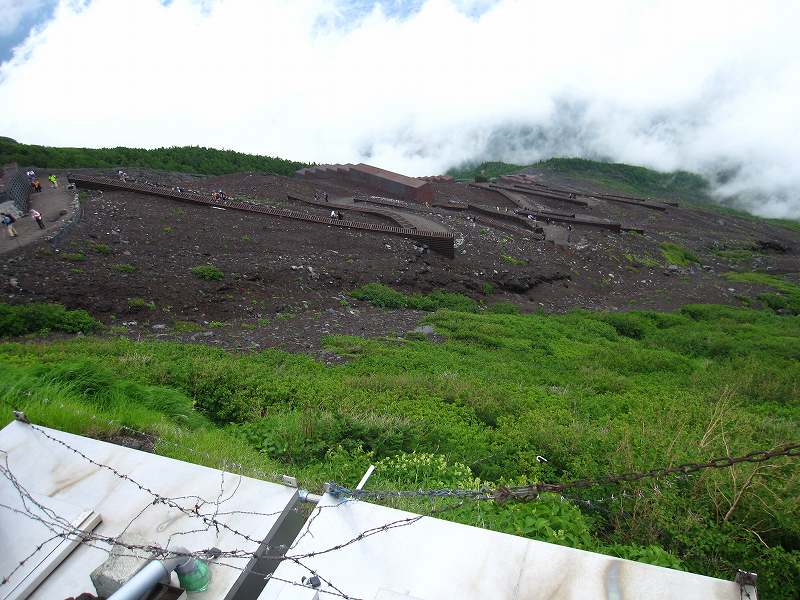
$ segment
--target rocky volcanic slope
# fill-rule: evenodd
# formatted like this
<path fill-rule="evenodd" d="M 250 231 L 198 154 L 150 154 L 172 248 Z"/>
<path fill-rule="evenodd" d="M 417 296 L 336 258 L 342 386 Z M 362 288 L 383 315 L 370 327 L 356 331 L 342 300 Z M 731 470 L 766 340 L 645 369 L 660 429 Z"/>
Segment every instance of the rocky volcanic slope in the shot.
<path fill-rule="evenodd" d="M 347 291 L 363 283 L 380 282 L 408 291 L 423 292 L 441 288 L 493 303 L 505 299 L 524 310 L 564 311 L 574 308 L 634 309 L 672 309 L 694 301 L 737 305 L 758 290 L 745 284 L 729 282 L 720 275 L 731 270 L 788 273 L 799 271 L 800 234 L 769 224 L 681 206 L 664 212 L 596 200 L 589 209 L 566 206 L 558 201 L 536 200 L 550 210 L 581 213 L 643 229 L 643 234 L 577 226 L 567 233 L 569 245 L 556 245 L 534 232 L 518 236 L 469 218 L 470 212 L 422 207 L 414 212 L 447 227 L 455 236 L 456 259 L 420 254 L 411 240 L 203 207 L 132 192 L 86 192 L 82 220 L 54 249 L 46 243 L 29 246 L 5 257 L 0 282 L 6 302 L 51 301 L 86 310 L 129 334 L 192 340 L 244 349 L 271 346 L 299 349 L 318 348 L 321 337 L 332 332 L 379 336 L 412 330 L 421 315 L 413 311 L 380 311 L 347 298 Z M 180 185 L 204 192 L 221 189 L 232 196 L 321 215 L 326 210 L 286 200 L 287 193 L 307 197 L 324 190 L 334 197 L 370 196 L 376 190 L 319 184 L 283 177 L 249 174 L 202 178 L 136 170 L 131 176 L 163 185 Z M 498 194 L 456 183 L 435 183 L 435 202 L 461 201 L 502 210 L 515 207 Z M 662 242 L 672 242 L 695 254 L 700 261 L 687 266 L 667 265 L 660 248 Z M 190 268 L 211 263 L 225 273 L 221 281 L 204 281 L 193 275 Z M 737 260 L 722 257 L 726 250 L 745 250 Z M 345 215 L 361 221 L 384 222 L 376 216 Z"/>

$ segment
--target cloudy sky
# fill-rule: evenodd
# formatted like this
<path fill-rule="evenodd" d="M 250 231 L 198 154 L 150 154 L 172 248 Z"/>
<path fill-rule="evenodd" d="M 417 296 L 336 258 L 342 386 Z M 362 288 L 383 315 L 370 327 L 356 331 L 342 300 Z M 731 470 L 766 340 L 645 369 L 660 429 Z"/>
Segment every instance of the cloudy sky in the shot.
<path fill-rule="evenodd" d="M 26 143 L 77 146 L 139 146 L 202 145 L 318 162 L 368 162 L 414 175 L 439 173 L 466 160 L 502 160 L 525 163 L 556 155 L 609 159 L 666 170 L 687 169 L 714 177 L 720 194 L 734 194 L 763 215 L 800 217 L 800 1 L 783 1 L 503 0 L 0 0 L 0 133 Z"/>

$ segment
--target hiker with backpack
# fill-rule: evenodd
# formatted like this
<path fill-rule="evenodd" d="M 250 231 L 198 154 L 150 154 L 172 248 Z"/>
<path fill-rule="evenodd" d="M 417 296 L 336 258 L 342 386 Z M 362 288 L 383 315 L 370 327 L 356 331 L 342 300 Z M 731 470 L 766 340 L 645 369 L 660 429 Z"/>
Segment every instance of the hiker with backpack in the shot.
<path fill-rule="evenodd" d="M 58 187 L 57 179 L 56 175 L 52 174 L 48 177 L 48 179 L 51 184 L 52 188 L 57 189 Z"/>
<path fill-rule="evenodd" d="M 34 219 L 41 230 L 43 230 L 46 228 L 43 222 L 42 216 L 39 212 L 32 208 L 30 210 L 30 216 Z"/>
<path fill-rule="evenodd" d="M 18 235 L 13 225 L 16 220 L 11 214 L 7 213 L 0 213 L 2 216 L 2 224 L 6 225 L 8 233 L 10 238 L 16 237 Z"/>

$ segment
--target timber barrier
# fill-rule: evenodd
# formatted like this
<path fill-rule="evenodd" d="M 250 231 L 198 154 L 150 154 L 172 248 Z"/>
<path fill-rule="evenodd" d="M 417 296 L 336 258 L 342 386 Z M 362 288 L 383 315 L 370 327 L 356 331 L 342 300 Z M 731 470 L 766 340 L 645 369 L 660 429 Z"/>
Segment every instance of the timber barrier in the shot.
<path fill-rule="evenodd" d="M 297 211 L 263 206 L 258 204 L 216 199 L 195 193 L 179 192 L 164 188 L 159 188 L 143 184 L 120 181 L 108 178 L 83 175 L 68 175 L 69 181 L 79 186 L 92 189 L 129 191 L 197 204 L 261 214 L 269 216 L 311 223 L 410 238 L 422 242 L 432 250 L 449 258 L 454 258 L 454 237 L 452 233 L 429 231 L 354 221 L 334 219 L 307 214 Z"/>

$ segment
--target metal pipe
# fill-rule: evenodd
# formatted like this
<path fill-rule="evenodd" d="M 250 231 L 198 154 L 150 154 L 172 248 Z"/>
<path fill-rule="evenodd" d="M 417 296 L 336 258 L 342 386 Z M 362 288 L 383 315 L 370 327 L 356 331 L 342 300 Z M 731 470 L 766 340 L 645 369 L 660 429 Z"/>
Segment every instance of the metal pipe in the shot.
<path fill-rule="evenodd" d="M 192 560 L 192 556 L 174 556 L 174 557 L 161 560 L 152 560 L 111 595 L 107 600 L 139 600 L 162 580 L 169 580 L 171 572 L 180 566 Z M 190 553 L 184 548 L 176 548 L 172 551 L 184 554 Z"/>
<path fill-rule="evenodd" d="M 309 491 L 305 489 L 299 489 L 298 494 L 299 500 L 302 502 L 312 503 L 317 504 L 322 500 L 322 496 L 314 494 Z"/>

